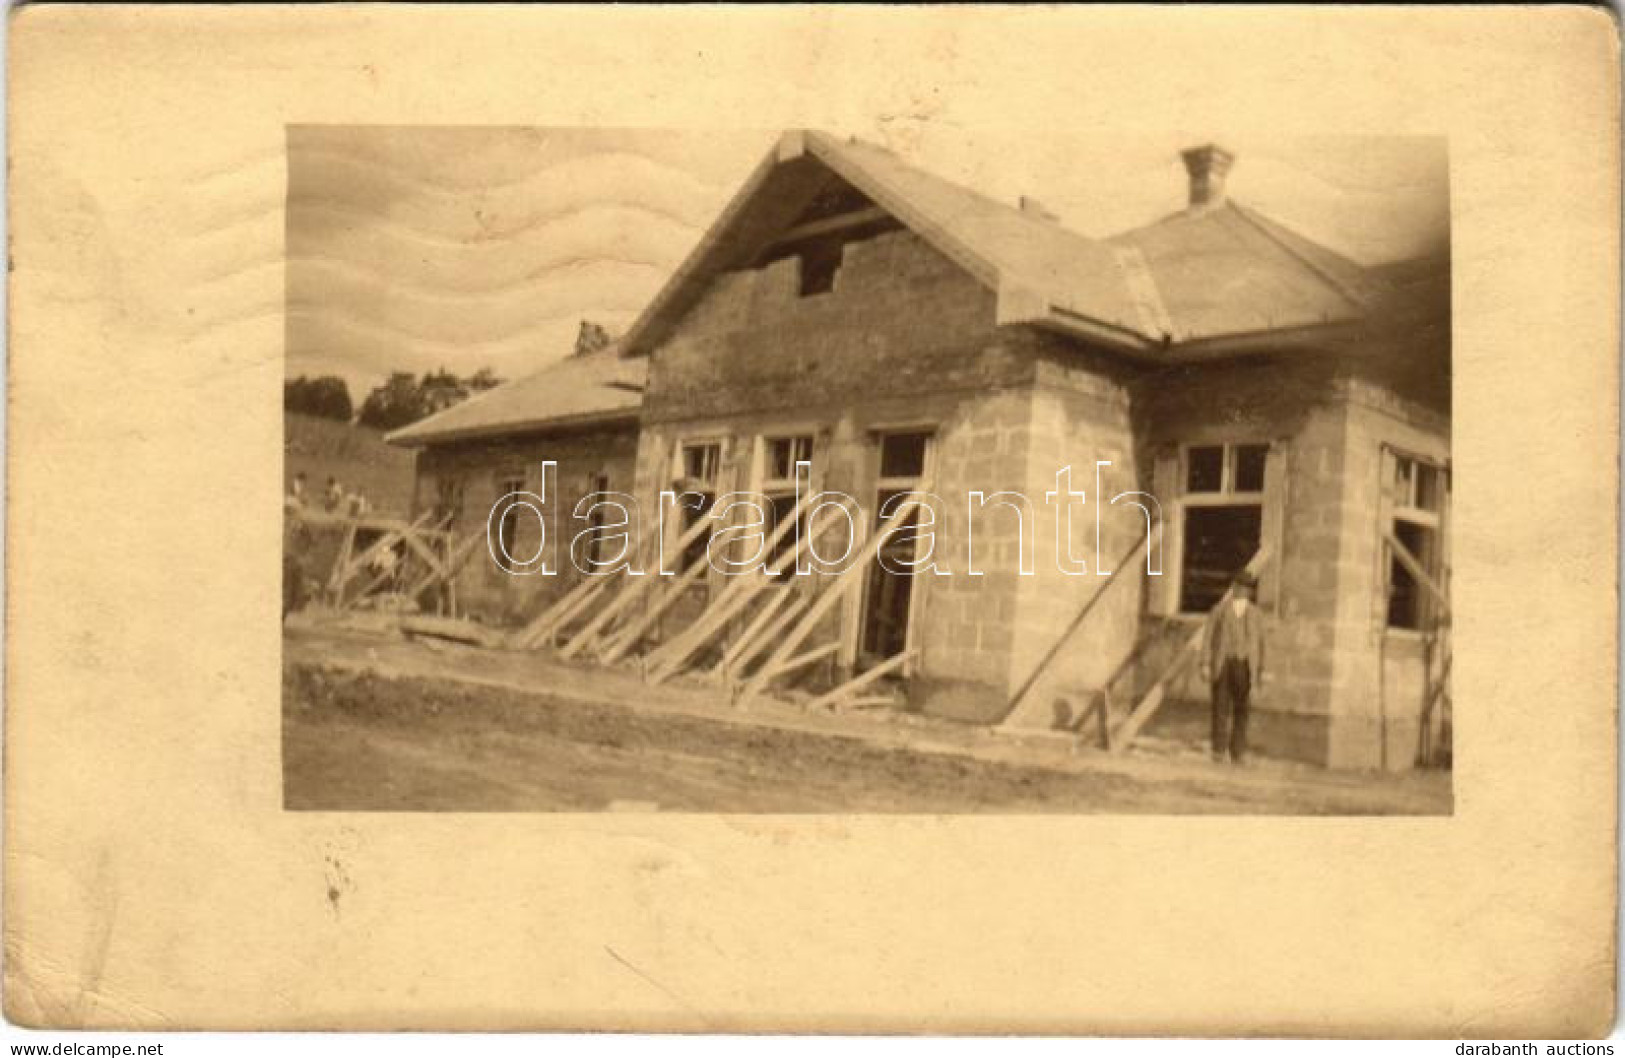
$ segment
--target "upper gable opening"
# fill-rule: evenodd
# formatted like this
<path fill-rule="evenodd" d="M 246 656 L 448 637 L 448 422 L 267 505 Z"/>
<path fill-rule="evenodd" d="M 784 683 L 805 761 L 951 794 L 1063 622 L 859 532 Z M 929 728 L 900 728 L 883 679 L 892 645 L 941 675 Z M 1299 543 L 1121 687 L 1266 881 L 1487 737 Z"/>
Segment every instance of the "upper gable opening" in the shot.
<path fill-rule="evenodd" d="M 787 227 L 767 244 L 753 262 L 753 267 L 759 268 L 793 257 L 798 259 L 800 268 L 799 293 L 804 297 L 827 293 L 834 289 L 846 246 L 901 229 L 903 225 L 858 189 L 831 173 L 817 192 Z"/>

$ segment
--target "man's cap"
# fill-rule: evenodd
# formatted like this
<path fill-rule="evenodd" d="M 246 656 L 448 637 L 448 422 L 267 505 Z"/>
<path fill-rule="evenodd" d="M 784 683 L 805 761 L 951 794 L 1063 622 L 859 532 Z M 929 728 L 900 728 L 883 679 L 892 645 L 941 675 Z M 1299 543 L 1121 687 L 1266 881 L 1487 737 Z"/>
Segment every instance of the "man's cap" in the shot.
<path fill-rule="evenodd" d="M 1235 576 L 1234 584 L 1239 587 L 1256 588 L 1258 581 L 1257 576 L 1249 570 L 1244 569 Z"/>

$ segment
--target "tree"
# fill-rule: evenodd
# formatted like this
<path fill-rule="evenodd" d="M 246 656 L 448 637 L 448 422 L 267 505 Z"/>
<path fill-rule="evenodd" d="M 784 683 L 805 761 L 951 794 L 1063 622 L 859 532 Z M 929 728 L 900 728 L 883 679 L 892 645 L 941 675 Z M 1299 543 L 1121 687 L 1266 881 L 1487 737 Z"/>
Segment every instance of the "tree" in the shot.
<path fill-rule="evenodd" d="M 482 367 L 473 375 L 466 380 L 469 388 L 475 392 L 481 392 L 495 387 L 502 384 L 503 380 L 496 376 L 490 367 Z"/>
<path fill-rule="evenodd" d="M 297 378 L 285 380 L 284 393 L 285 411 L 348 422 L 353 414 L 353 406 L 346 382 L 338 376 L 324 376 L 313 378 L 302 375 Z"/>
<path fill-rule="evenodd" d="M 386 382 L 371 391 L 363 403 L 359 418 L 360 425 L 387 431 L 403 427 L 419 420 L 429 413 L 423 409 L 420 387 L 415 377 L 410 372 L 393 372 Z"/>
<path fill-rule="evenodd" d="M 473 393 L 489 389 L 503 382 L 488 368 L 482 368 L 466 380 L 442 368 L 415 378 L 410 372 L 393 372 L 385 383 L 371 391 L 363 404 L 359 419 L 361 425 L 387 431 L 401 428 L 457 404 Z"/>

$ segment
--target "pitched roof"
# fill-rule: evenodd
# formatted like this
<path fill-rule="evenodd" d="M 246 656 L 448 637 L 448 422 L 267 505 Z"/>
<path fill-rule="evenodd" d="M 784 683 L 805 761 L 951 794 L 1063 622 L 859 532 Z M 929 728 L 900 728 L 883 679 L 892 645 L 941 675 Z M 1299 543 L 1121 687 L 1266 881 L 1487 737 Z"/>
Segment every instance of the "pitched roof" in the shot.
<path fill-rule="evenodd" d="M 1355 263 L 1238 203 L 1227 203 L 1184 210 L 1152 224 L 1111 237 L 1108 242 L 1142 265 L 1165 320 L 1164 331 L 1175 341 L 1356 321 L 1384 286 L 1376 276 Z"/>
<path fill-rule="evenodd" d="M 1000 296 L 1000 322 L 1015 322 L 1059 311 L 1106 343 L 1130 347 L 1144 346 L 1147 319 L 1110 246 L 914 167 L 881 147 L 816 131 L 789 131 L 749 177 L 690 254 L 630 328 L 622 344 L 623 356 L 646 355 L 700 298 L 713 275 L 739 266 L 750 242 L 773 233 L 792 219 L 809 157 L 850 184 Z"/>
<path fill-rule="evenodd" d="M 842 141 L 823 133 L 808 132 L 807 147 L 846 180 L 859 187 L 925 239 L 955 258 L 968 256 L 983 279 L 996 289 L 1013 285 L 1046 296 L 1052 305 L 1125 331 L 1142 332 L 1146 323 L 1110 246 L 1067 229 L 1055 221 L 1037 216 L 905 163 L 889 150 L 857 140 Z"/>
<path fill-rule="evenodd" d="M 998 294 L 998 322 L 1052 326 L 1155 361 L 1177 359 L 1180 343 L 1280 333 L 1296 336 L 1306 329 L 1358 322 L 1391 288 L 1386 278 L 1235 202 L 1189 208 L 1145 226 L 1100 241 L 915 167 L 881 147 L 816 131 L 791 131 L 761 162 L 621 341 L 606 351 L 572 357 L 391 434 L 389 441 L 409 445 L 636 418 L 649 353 L 700 298 L 713 277 L 750 259 L 758 243 L 791 222 L 809 195 L 808 158 L 855 188 Z"/>
<path fill-rule="evenodd" d="M 632 327 L 621 347 L 626 357 L 649 353 L 699 298 L 712 275 L 736 266 L 742 244 L 772 226 L 775 214 L 755 201 L 783 170 L 809 156 L 847 181 L 998 294 L 999 323 L 1034 322 L 1078 333 L 1116 348 L 1160 359 L 1171 355 L 1169 343 L 1354 322 L 1385 284 L 1375 273 L 1237 203 L 1187 209 L 1153 224 L 1103 240 L 1090 239 L 1058 224 L 914 167 L 882 147 L 815 131 L 787 132 Z"/>
<path fill-rule="evenodd" d="M 570 356 L 529 375 L 493 388 L 420 421 L 390 433 L 386 439 L 395 444 L 418 446 L 533 430 L 551 429 L 634 420 L 640 409 L 647 361 L 619 357 L 616 345 L 589 353 Z"/>

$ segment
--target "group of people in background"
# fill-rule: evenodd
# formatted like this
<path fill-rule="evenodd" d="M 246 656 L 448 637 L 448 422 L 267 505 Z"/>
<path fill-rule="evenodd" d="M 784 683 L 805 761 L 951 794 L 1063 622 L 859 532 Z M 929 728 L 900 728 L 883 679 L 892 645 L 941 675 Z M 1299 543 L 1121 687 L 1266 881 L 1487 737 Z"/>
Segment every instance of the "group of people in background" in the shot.
<path fill-rule="evenodd" d="M 318 505 L 312 508 L 306 489 L 306 475 L 301 471 L 293 476 L 285 502 L 285 509 L 300 512 L 315 509 L 334 515 L 353 517 L 362 517 L 372 512 L 372 503 L 360 489 L 348 490 L 335 476 L 329 476 L 325 490 Z"/>

